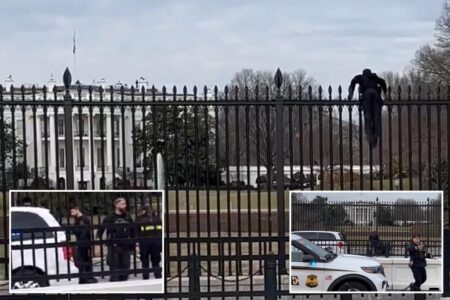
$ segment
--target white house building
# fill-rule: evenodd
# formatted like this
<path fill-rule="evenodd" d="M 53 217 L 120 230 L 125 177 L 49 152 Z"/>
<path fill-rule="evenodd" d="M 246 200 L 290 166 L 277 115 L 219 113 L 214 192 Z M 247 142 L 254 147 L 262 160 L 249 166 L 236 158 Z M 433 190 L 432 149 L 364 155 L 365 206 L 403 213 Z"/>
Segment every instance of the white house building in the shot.
<path fill-rule="evenodd" d="M 376 207 L 373 203 L 361 201 L 355 202 L 345 202 L 344 207 L 349 221 L 356 225 L 365 225 L 374 224 L 376 217 Z"/>
<path fill-rule="evenodd" d="M 126 107 L 123 120 L 120 107 L 115 107 L 113 113 L 110 106 L 103 106 L 103 114 L 98 106 L 92 107 L 92 116 L 88 106 L 82 106 L 81 110 L 75 105 L 72 110 L 72 114 L 74 175 L 75 188 L 97 188 L 103 186 L 108 187 L 112 185 L 113 176 L 118 180 L 122 180 L 124 166 L 126 170 L 127 178 L 133 186 L 133 178 L 137 177 L 136 185 L 143 186 L 144 182 L 143 167 L 143 153 L 133 155 L 133 124 L 137 128 L 142 128 L 143 124 L 142 120 L 143 116 L 141 109 L 137 107 L 133 118 L 131 106 Z M 60 106 L 55 111 L 55 106 L 46 106 L 46 112 L 42 106 L 38 107 L 35 112 L 28 106 L 24 115 L 20 106 L 15 107 L 14 112 L 6 108 L 4 116 L 6 122 L 11 121 L 14 113 L 15 131 L 17 138 L 25 142 L 26 146 L 26 161 L 31 173 L 27 181 L 28 187 L 34 179 L 34 168 L 37 164 L 39 177 L 44 178 L 48 165 L 49 185 L 55 188 L 58 181 L 61 187 L 65 187 L 66 175 L 66 159 L 65 130 L 63 105 L 64 92 L 62 87 L 58 87 L 57 99 Z M 70 93 L 75 102 L 79 101 L 86 102 L 100 102 L 100 96 L 98 82 L 94 87 L 91 98 L 87 86 L 83 86 L 79 95 L 77 85 L 72 85 Z M 31 92 L 25 93 L 25 100 L 46 100 L 50 102 L 55 101 L 52 90 L 56 82 L 52 79 L 47 83 L 48 91 L 45 99 L 41 87 L 36 87 L 37 92 L 34 99 Z M 135 95 L 135 101 L 141 101 L 141 88 L 145 88 L 147 101 L 152 101 L 152 91 L 147 82 L 136 82 Z M 9 87 L 12 83 L 10 76 L 4 86 L 3 100 L 7 101 L 11 99 Z M 110 87 L 103 80 L 102 84 L 105 88 L 102 100 L 107 103 L 111 101 Z M 122 101 L 120 92 L 122 85 L 117 83 L 113 88 L 113 101 Z M 15 87 L 14 100 L 22 100 L 20 88 Z M 127 85 L 122 87 L 126 90 L 125 101 L 130 101 L 130 89 Z M 162 99 L 162 93 L 155 91 L 156 100 Z M 102 161 L 102 140 L 101 135 L 102 129 L 104 134 L 103 145 L 103 164 Z M 152 186 L 152 178 L 147 178 L 147 185 Z M 174 97 L 170 94 L 166 94 L 168 101 Z M 19 187 L 24 185 L 23 180 L 19 180 Z M 134 173 L 134 160 L 136 168 L 136 177 Z M 28 92 L 32 86 L 25 86 Z M 191 93 L 187 100 L 193 99 Z M 113 164 L 115 168 L 115 174 L 113 174 Z M 103 130 L 101 121 L 103 115 Z M 47 128 L 45 132 L 45 117 Z M 82 125 L 80 127 L 80 116 Z"/>

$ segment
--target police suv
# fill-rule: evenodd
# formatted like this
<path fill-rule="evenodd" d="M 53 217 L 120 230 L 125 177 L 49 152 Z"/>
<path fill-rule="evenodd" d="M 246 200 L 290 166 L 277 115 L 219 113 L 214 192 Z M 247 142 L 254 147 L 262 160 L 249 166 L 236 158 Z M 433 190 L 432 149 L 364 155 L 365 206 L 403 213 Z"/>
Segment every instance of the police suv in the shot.
<path fill-rule="evenodd" d="M 334 254 L 327 251 L 308 240 L 298 235 L 291 234 L 291 261 L 290 265 L 291 273 L 290 293 L 316 292 L 333 291 L 366 291 L 373 292 L 386 291 L 388 284 L 383 267 L 377 260 L 368 257 L 344 254 L 340 255 Z"/>

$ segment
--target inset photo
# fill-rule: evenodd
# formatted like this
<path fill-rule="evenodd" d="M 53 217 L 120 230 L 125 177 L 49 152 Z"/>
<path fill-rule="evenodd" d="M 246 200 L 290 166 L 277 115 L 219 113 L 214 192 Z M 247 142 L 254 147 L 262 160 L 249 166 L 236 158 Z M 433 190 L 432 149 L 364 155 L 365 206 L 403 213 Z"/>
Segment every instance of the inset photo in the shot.
<path fill-rule="evenodd" d="M 290 192 L 290 293 L 335 293 L 339 292 L 370 293 L 412 293 L 416 292 L 443 293 L 443 193 L 439 191 L 300 191 Z"/>
<path fill-rule="evenodd" d="M 77 294 L 146 293 L 164 293 L 164 196 L 163 191 L 81 191 L 45 190 L 27 191 L 10 191 L 10 222 L 9 231 L 11 240 L 10 247 L 10 293 L 18 294 L 47 293 Z"/>

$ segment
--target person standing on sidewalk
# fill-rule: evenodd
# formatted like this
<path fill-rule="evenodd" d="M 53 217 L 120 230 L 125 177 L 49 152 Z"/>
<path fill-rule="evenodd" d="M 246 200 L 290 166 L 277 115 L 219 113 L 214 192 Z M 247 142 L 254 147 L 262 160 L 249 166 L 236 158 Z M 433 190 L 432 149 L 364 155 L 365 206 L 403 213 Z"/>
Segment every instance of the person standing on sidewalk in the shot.
<path fill-rule="evenodd" d="M 135 231 L 133 227 L 133 219 L 127 214 L 127 203 L 125 198 L 121 197 L 117 197 L 114 201 L 114 212 L 104 219 L 97 233 L 97 238 L 101 238 L 106 228 L 107 238 L 107 263 L 109 266 L 111 271 L 117 271 L 110 275 L 110 281 L 124 281 L 128 280 L 129 275 L 124 273 L 123 271 L 130 271 L 130 264 L 131 252 L 134 248 L 135 242 L 132 240 L 135 236 Z"/>
<path fill-rule="evenodd" d="M 92 272 L 91 242 L 91 237 L 90 228 L 85 226 L 91 225 L 90 219 L 81 212 L 80 208 L 76 207 L 72 207 L 70 210 L 70 216 L 75 219 L 72 231 L 75 235 L 77 239 L 76 254 L 75 259 L 75 263 L 78 268 L 80 272 L 79 283 L 82 284 L 97 283 L 97 279 L 89 275 L 83 274 L 86 273 Z"/>
<path fill-rule="evenodd" d="M 424 244 L 421 242 L 421 238 L 420 234 L 414 234 L 412 237 L 411 243 L 407 249 L 410 257 L 409 267 L 411 268 L 415 281 L 415 282 L 410 284 L 410 291 L 421 291 L 421 285 L 427 280 L 427 276 L 425 266 L 426 268 L 426 258 L 431 258 L 431 256 Z"/>
<path fill-rule="evenodd" d="M 152 264 L 152 268 L 157 268 L 154 272 L 155 278 L 161 278 L 162 276 L 160 267 L 162 246 L 162 222 L 160 217 L 154 213 L 154 211 L 148 206 L 144 206 L 141 210 L 141 215 L 136 220 L 139 229 L 139 244 L 140 258 L 143 268 L 149 268 L 149 260 Z M 143 279 L 149 279 L 149 272 L 143 272 Z"/>

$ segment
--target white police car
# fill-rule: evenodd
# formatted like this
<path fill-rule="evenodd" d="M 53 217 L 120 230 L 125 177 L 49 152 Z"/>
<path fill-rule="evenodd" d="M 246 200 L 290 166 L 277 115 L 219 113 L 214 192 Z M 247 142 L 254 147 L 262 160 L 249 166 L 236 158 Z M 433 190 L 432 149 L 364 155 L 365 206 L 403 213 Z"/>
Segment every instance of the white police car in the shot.
<path fill-rule="evenodd" d="M 66 235 L 64 231 L 60 230 L 36 232 L 32 234 L 29 232 L 22 232 L 23 229 L 59 227 L 61 226 L 48 209 L 33 207 L 11 207 L 11 247 L 16 246 L 28 247 L 21 250 L 12 248 L 10 259 L 11 267 L 11 290 L 36 288 L 49 286 L 52 282 L 47 279 L 45 275 L 62 275 L 78 273 L 78 269 L 74 264 L 72 260 L 72 252 L 70 246 L 62 246 L 66 242 Z M 18 278 L 27 276 L 36 276 L 35 279 L 26 281 Z M 61 246 L 46 247 L 44 248 L 45 244 L 49 245 L 59 243 Z"/>
<path fill-rule="evenodd" d="M 382 265 L 376 260 L 368 257 L 344 254 L 341 255 L 333 254 L 327 251 L 308 240 L 298 235 L 291 234 L 291 252 L 290 266 L 291 272 L 290 293 L 316 292 L 337 291 L 364 291 L 375 292 L 386 291 L 388 284 Z"/>

